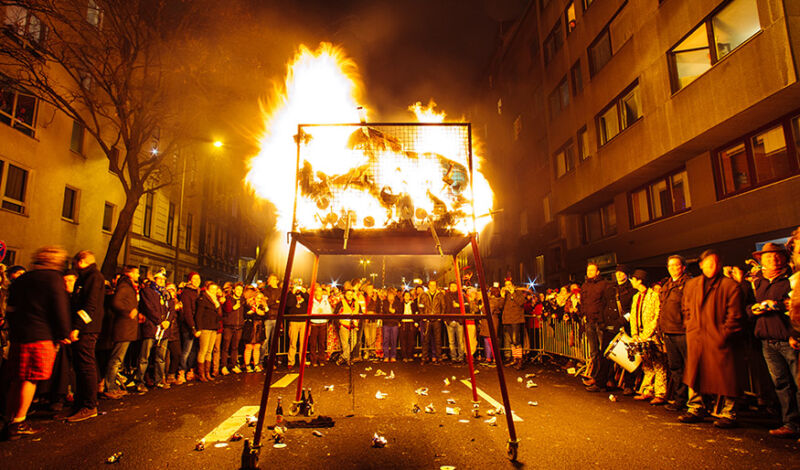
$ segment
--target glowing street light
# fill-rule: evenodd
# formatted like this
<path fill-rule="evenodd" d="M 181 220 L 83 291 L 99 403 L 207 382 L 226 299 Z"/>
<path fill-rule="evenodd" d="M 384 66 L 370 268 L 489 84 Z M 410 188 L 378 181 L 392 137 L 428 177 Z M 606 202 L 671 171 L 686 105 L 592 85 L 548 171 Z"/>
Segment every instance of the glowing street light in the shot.
<path fill-rule="evenodd" d="M 366 273 L 368 265 L 371 263 L 371 260 L 367 258 L 361 258 L 359 261 L 362 267 L 363 271 L 363 277 L 366 278 Z"/>
<path fill-rule="evenodd" d="M 223 147 L 224 143 L 223 142 L 219 140 L 215 140 L 213 143 L 213 145 L 215 148 L 219 148 Z"/>

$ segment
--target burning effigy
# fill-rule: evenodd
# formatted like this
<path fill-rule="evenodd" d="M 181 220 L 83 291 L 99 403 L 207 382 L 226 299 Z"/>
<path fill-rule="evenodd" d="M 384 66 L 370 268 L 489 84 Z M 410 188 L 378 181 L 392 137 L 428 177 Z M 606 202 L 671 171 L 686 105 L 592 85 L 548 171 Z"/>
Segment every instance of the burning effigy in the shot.
<path fill-rule="evenodd" d="M 478 232 L 491 218 L 474 216 L 490 214 L 493 201 L 492 191 L 479 169 L 479 159 L 473 156 L 471 126 L 464 122 L 444 122 L 445 115 L 434 111 L 435 102 L 425 109 L 419 102 L 410 108 L 419 122 L 399 123 L 374 123 L 366 120 L 355 64 L 344 56 L 342 50 L 324 43 L 316 52 L 302 47 L 288 69 L 285 83 L 276 89 L 276 95 L 265 114 L 266 131 L 261 140 L 261 152 L 250 161 L 247 182 L 257 194 L 273 203 L 278 213 L 278 229 L 290 231 L 337 230 L 438 230 L 465 234 Z"/>

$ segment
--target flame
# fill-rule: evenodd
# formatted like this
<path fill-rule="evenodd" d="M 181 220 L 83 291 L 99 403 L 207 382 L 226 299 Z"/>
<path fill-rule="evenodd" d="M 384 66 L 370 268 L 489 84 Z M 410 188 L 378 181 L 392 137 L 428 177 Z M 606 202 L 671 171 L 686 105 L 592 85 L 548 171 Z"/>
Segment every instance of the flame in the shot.
<path fill-rule="evenodd" d="M 277 230 L 284 231 L 292 230 L 292 213 L 295 205 L 299 229 L 318 229 L 329 225 L 343 228 L 345 219 L 351 218 L 350 228 L 383 228 L 401 217 L 401 204 L 387 204 L 378 188 L 391 188 L 392 194 L 408 196 L 417 210 L 414 225 L 423 230 L 434 216 L 419 217 L 421 208 L 423 214 L 441 214 L 442 204 L 455 213 L 464 200 L 474 200 L 475 215 L 491 212 L 494 194 L 477 166 L 480 159 L 474 158 L 472 188 L 443 182 L 443 169 L 449 163 L 465 169 L 468 161 L 467 147 L 446 134 L 447 128 L 440 126 L 420 126 L 411 152 L 405 150 L 396 139 L 366 125 L 346 127 L 328 126 L 305 128 L 306 135 L 299 135 L 299 124 L 361 123 L 366 111 L 360 104 L 362 87 L 355 63 L 339 48 L 324 42 L 314 51 L 302 45 L 288 67 L 285 82 L 274 90 L 274 96 L 265 115 L 265 132 L 260 141 L 261 152 L 250 161 L 246 181 L 257 195 L 273 203 L 277 213 Z M 432 99 L 426 108 L 419 102 L 409 107 L 421 123 L 444 122 L 446 114 L 435 110 L 436 104 Z M 468 213 L 452 221 L 450 228 L 466 233 L 475 229 L 479 231 L 490 221 L 490 217 L 479 217 L 472 226 L 472 210 L 466 210 L 467 204 L 462 211 Z M 297 139 L 301 139 L 300 167 L 308 170 L 297 175 Z M 295 198 L 297 177 L 300 181 L 299 197 Z M 325 191 L 336 183 L 337 192 Z"/>

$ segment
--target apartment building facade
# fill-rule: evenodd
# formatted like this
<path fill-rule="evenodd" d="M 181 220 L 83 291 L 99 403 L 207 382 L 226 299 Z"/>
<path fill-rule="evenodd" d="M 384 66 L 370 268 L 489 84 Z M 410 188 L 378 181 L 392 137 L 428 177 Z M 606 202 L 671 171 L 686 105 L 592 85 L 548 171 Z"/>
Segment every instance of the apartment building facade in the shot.
<path fill-rule="evenodd" d="M 34 250 L 45 245 L 61 245 L 71 253 L 86 249 L 94 251 L 100 263 L 103 259 L 125 197 L 120 181 L 109 170 L 109 160 L 80 125 L 53 107 L 39 100 L 0 71 L 0 239 L 8 249 L 2 263 L 27 265 Z M 142 197 L 117 264 L 135 264 L 144 272 L 166 268 L 171 277 L 182 280 L 189 271 L 198 271 L 206 278 L 221 280 L 241 280 L 252 262 L 266 230 L 266 222 L 252 196 L 245 191 L 242 181 L 245 171 L 241 156 L 224 149 L 213 149 L 210 138 L 189 146 L 178 155 L 168 156 L 166 160 L 177 180 L 174 184 Z M 18 6 L 0 8 L 0 33 L 32 43 L 46 40 L 46 35 L 36 17 Z M 158 142 L 154 139 L 152 152 L 159 152 Z M 90 8 L 87 22 L 94 18 Z"/>
<path fill-rule="evenodd" d="M 503 255 L 505 263 L 555 285 L 580 277 L 588 258 L 609 269 L 619 262 L 655 269 L 664 266 L 667 254 L 680 253 L 694 259 L 704 247 L 717 247 L 728 262 L 740 264 L 763 242 L 785 237 L 800 224 L 800 87 L 797 74 L 800 57 L 800 3 L 786 0 L 536 0 L 516 25 L 514 46 L 496 56 L 487 78 L 485 108 L 509 101 L 510 88 L 527 99 L 515 100 L 506 117 L 489 113 L 491 126 L 522 135 L 510 139 L 500 131 L 486 138 L 500 148 L 511 148 L 526 180 L 536 182 L 544 197 L 529 189 L 524 206 L 504 216 L 501 236 L 519 240 L 514 251 Z M 502 72 L 513 68 L 524 54 L 533 64 L 524 76 Z M 540 117 L 532 128 L 513 124 L 527 113 Z M 544 129 L 545 142 L 537 138 Z"/>

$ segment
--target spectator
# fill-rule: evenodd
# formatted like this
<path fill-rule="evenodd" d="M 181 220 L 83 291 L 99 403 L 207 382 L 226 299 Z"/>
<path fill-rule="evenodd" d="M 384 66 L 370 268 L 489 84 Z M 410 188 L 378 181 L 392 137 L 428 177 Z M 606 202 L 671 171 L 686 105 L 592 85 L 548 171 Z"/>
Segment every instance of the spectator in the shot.
<path fill-rule="evenodd" d="M 800 286 L 800 248 L 800 226 L 792 234 L 787 246 L 792 255 L 792 262 L 794 266 L 794 272 L 790 279 L 792 290 L 790 297 L 789 308 L 789 314 L 793 328 L 792 335 L 790 339 L 790 343 L 795 350 L 800 349 Z"/>
<path fill-rule="evenodd" d="M 784 246 L 767 242 L 761 250 L 753 253 L 754 258 L 761 263 L 762 268 L 754 277 L 746 311 L 755 320 L 754 331 L 755 337 L 761 341 L 763 356 L 780 403 L 783 426 L 769 431 L 770 435 L 784 438 L 795 437 L 800 429 L 800 395 L 798 391 L 798 352 L 789 345 L 791 330 L 790 320 L 786 313 L 786 302 L 789 298 L 791 289 L 789 277 L 791 272 L 788 266 L 789 255 Z"/>
<path fill-rule="evenodd" d="M 218 285 L 208 280 L 205 287 L 197 299 L 195 318 L 195 324 L 200 333 L 199 337 L 198 356 L 197 360 L 199 380 L 204 383 L 212 380 L 210 374 L 213 348 L 217 334 L 218 324 L 222 316 L 221 307 L 217 297 L 217 293 L 219 289 Z"/>
<path fill-rule="evenodd" d="M 412 297 L 411 291 L 403 291 L 402 298 L 401 309 L 396 312 L 404 315 L 400 327 L 400 342 L 403 358 L 403 362 L 412 362 L 416 340 L 416 331 L 417 325 L 411 316 L 418 314 L 417 304 Z"/>
<path fill-rule="evenodd" d="M 150 354 L 156 341 L 155 337 L 158 326 L 166 316 L 166 308 L 163 290 L 166 284 L 166 272 L 162 269 L 145 282 L 140 291 L 139 316 L 141 344 L 135 378 L 136 384 L 136 392 L 145 394 L 148 390 L 145 380 L 145 376 L 148 367 Z M 163 372 L 163 363 L 160 368 Z"/>
<path fill-rule="evenodd" d="M 741 365 L 739 338 L 746 324 L 740 288 L 736 282 L 721 275 L 720 256 L 713 250 L 705 250 L 700 257 L 700 265 L 703 275 L 686 282 L 682 306 L 686 322 L 687 342 L 687 361 L 683 381 L 688 387 L 688 411 L 678 419 L 686 424 L 701 422 L 706 412 L 702 394 L 719 394 L 722 407 L 714 423 L 715 427 L 728 428 L 736 426 L 736 397 L 740 396 L 742 389 L 737 372 Z"/>
<path fill-rule="evenodd" d="M 320 366 L 324 366 L 326 358 L 326 348 L 328 319 L 310 319 L 309 350 L 310 361 L 313 367 Z M 314 302 L 312 308 L 312 315 L 329 315 L 333 313 L 326 290 L 323 286 L 317 285 L 314 290 Z"/>
<path fill-rule="evenodd" d="M 586 321 L 585 332 L 591 363 L 591 377 L 583 382 L 588 392 L 596 392 L 601 390 L 600 385 L 607 385 L 612 367 L 608 360 L 602 355 L 616 333 L 616 325 L 606 322 L 606 311 L 609 307 L 608 302 L 608 293 L 611 287 L 608 282 L 602 279 L 597 264 L 589 262 L 587 266 L 586 280 L 580 288 L 580 313 Z"/>
<path fill-rule="evenodd" d="M 232 295 L 227 298 L 223 306 L 223 333 L 221 347 L 222 348 L 221 355 L 222 375 L 227 375 L 231 372 L 236 373 L 241 373 L 241 369 L 239 366 L 239 347 L 241 342 L 244 319 L 244 314 L 246 306 L 243 296 L 244 290 L 244 285 L 240 282 L 235 284 L 232 290 Z"/>
<path fill-rule="evenodd" d="M 105 379 L 105 398 L 118 399 L 125 395 L 126 391 L 118 386 L 117 376 L 131 342 L 137 340 L 139 336 L 138 311 L 138 285 L 139 271 L 137 267 L 129 265 L 124 268 L 122 276 L 118 279 L 115 291 L 110 303 L 110 309 L 114 319 L 112 326 L 111 340 L 113 344 Z"/>
<path fill-rule="evenodd" d="M 465 355 L 464 327 L 459 320 L 449 320 L 445 323 L 449 342 L 449 353 L 451 361 L 456 363 L 460 363 L 464 361 Z M 445 294 L 445 313 L 450 314 L 461 314 L 460 294 L 456 282 L 449 282 L 448 290 Z"/>
<path fill-rule="evenodd" d="M 691 278 L 686 271 L 686 261 L 681 255 L 670 255 L 667 260 L 667 268 L 670 276 L 662 286 L 659 294 L 660 308 L 658 327 L 665 345 L 670 376 L 669 402 L 665 408 L 671 411 L 680 411 L 686 404 L 688 389 L 683 382 L 684 369 L 687 358 L 686 333 L 685 321 L 681 305 L 686 282 Z"/>
<path fill-rule="evenodd" d="M 288 296 L 287 303 L 287 314 L 296 316 L 289 320 L 288 334 L 289 338 L 289 342 L 287 364 L 290 370 L 295 366 L 298 349 L 298 342 L 303 340 L 306 336 L 306 321 L 304 318 L 308 313 L 309 309 L 308 305 L 309 299 L 308 294 L 302 285 L 302 280 L 298 279 L 294 282 L 293 292 Z"/>
<path fill-rule="evenodd" d="M 28 410 L 32 402 L 38 382 L 50 378 L 56 353 L 56 342 L 68 345 L 71 341 L 69 303 L 61 273 L 66 260 L 66 251 L 57 247 L 44 247 L 35 252 L 32 262 L 32 271 L 16 278 L 10 287 L 6 311 L 10 329 L 11 349 L 9 359 L 9 369 L 11 379 L 6 416 L 10 418 L 5 424 L 2 433 L 5 439 L 11 440 L 38 433 L 26 420 Z"/>
<path fill-rule="evenodd" d="M 274 274 L 270 274 L 267 280 L 267 284 L 263 291 L 265 297 L 267 302 L 267 317 L 264 323 L 264 331 L 265 339 L 261 348 L 263 352 L 263 357 L 266 358 L 269 352 L 270 345 L 273 338 L 273 331 L 276 325 L 276 321 L 280 305 L 281 290 L 278 285 L 278 277 Z"/>
<path fill-rule="evenodd" d="M 399 332 L 399 319 L 383 319 L 383 342 L 384 362 L 396 362 L 397 354 L 397 348 Z M 397 296 L 395 289 L 389 289 L 385 298 L 382 302 L 381 309 L 381 313 L 395 315 L 393 314 L 401 315 L 403 308 L 403 303 Z"/>
<path fill-rule="evenodd" d="M 340 327 L 340 338 L 342 353 L 339 363 L 345 362 L 350 363 L 357 338 L 358 319 L 343 318 L 338 320 Z M 337 314 L 344 315 L 357 314 L 361 313 L 361 306 L 356 299 L 353 289 L 346 289 L 345 294 L 338 311 Z"/>
<path fill-rule="evenodd" d="M 266 318 L 268 305 L 267 300 L 263 293 L 258 292 L 252 299 L 245 317 L 243 329 L 244 355 L 244 362 L 247 372 L 262 372 L 260 357 L 260 353 L 261 345 L 265 339 L 264 319 Z"/>
<path fill-rule="evenodd" d="M 155 378 L 156 386 L 160 388 L 167 389 L 173 384 L 177 383 L 177 372 L 180 364 L 181 352 L 181 346 L 180 337 L 176 320 L 178 313 L 177 288 L 174 283 L 168 283 L 165 288 L 165 310 L 166 314 L 160 325 L 162 330 L 160 339 L 157 334 L 157 356 L 155 364 Z M 169 366 L 166 374 L 164 369 L 167 358 L 167 353 L 169 353 Z"/>
<path fill-rule="evenodd" d="M 652 289 L 647 286 L 647 273 L 638 268 L 631 276 L 630 283 L 638 292 L 633 296 L 630 317 L 630 326 L 633 339 L 643 345 L 642 350 L 642 367 L 644 374 L 638 394 L 634 399 L 639 400 L 650 400 L 650 405 L 661 405 L 666 403 L 667 385 L 667 373 L 661 351 L 661 343 L 656 333 L 660 309 L 658 294 Z"/>
<path fill-rule="evenodd" d="M 364 343 L 366 350 L 363 355 L 365 359 L 375 358 L 378 347 L 376 343 L 378 320 L 365 320 L 363 323 L 363 329 Z M 364 291 L 363 295 L 365 310 L 366 314 L 376 314 L 382 301 L 378 297 L 378 293 L 370 282 L 364 285 Z"/>
<path fill-rule="evenodd" d="M 66 418 L 70 422 L 79 422 L 97 416 L 98 372 L 96 357 L 96 344 L 103 325 L 105 286 L 105 280 L 97 267 L 94 254 L 89 251 L 81 251 L 74 257 L 79 274 L 75 287 L 74 297 L 75 301 L 72 319 L 72 330 L 70 336 L 73 360 L 76 376 L 76 390 L 74 404 L 75 412 Z"/>
<path fill-rule="evenodd" d="M 501 293 L 503 299 L 502 316 L 505 344 L 511 346 L 511 356 L 512 362 L 508 364 L 518 370 L 522 369 L 522 350 L 524 319 L 524 304 L 526 300 L 526 292 L 524 289 L 515 287 L 510 279 L 506 279 L 504 287 Z"/>
<path fill-rule="evenodd" d="M 442 333 L 441 329 L 442 325 L 441 320 L 422 320 L 420 323 L 420 329 L 422 352 L 422 364 L 429 362 L 436 364 L 441 360 L 442 352 Z M 421 286 L 417 286 L 417 307 L 420 315 L 435 315 L 444 313 L 446 305 L 444 293 L 438 290 L 436 280 L 430 280 L 427 293 Z"/>
<path fill-rule="evenodd" d="M 193 370 L 197 353 L 197 346 L 195 338 L 199 338 L 200 333 L 196 327 L 195 318 L 201 278 L 199 274 L 195 272 L 190 272 L 187 277 L 187 282 L 181 291 L 179 296 L 179 300 L 181 307 L 179 315 L 179 319 L 182 350 L 180 367 L 176 384 L 180 385 L 186 381 L 190 381 L 194 380 L 194 374 Z"/>

